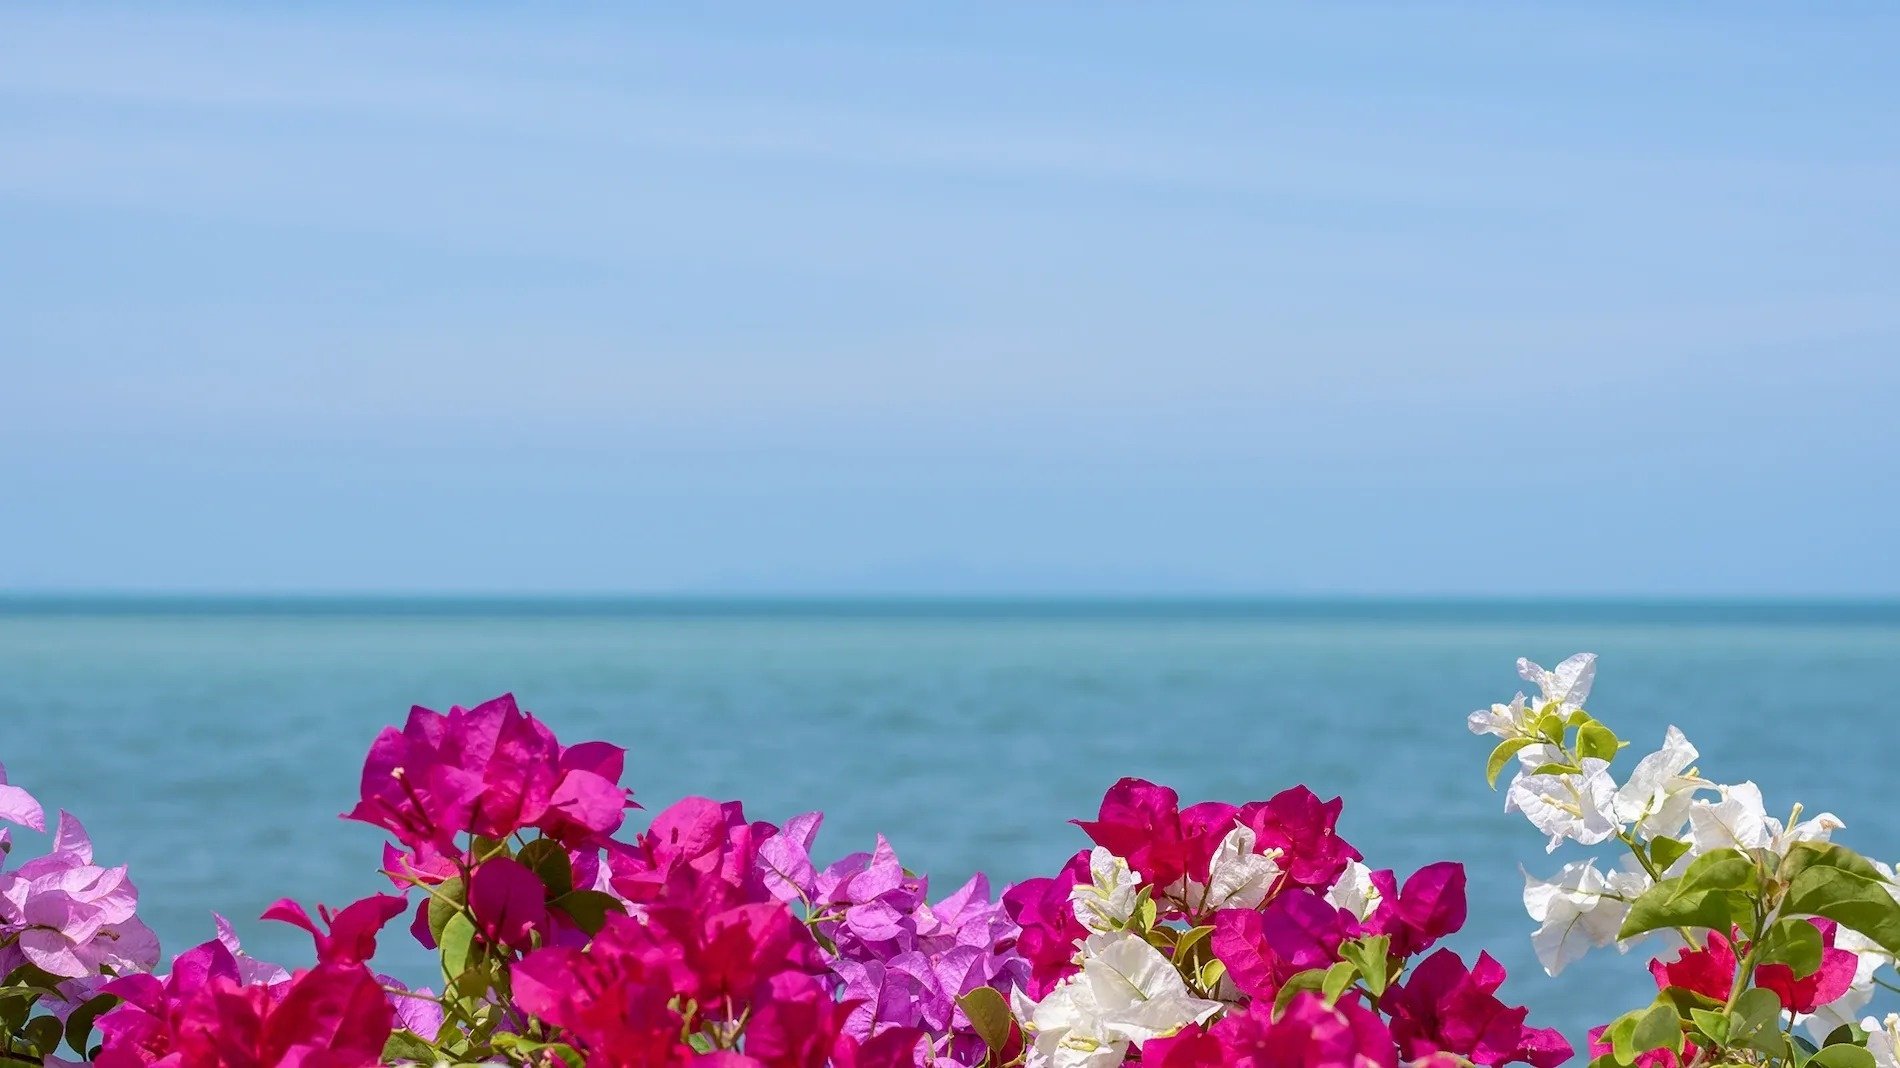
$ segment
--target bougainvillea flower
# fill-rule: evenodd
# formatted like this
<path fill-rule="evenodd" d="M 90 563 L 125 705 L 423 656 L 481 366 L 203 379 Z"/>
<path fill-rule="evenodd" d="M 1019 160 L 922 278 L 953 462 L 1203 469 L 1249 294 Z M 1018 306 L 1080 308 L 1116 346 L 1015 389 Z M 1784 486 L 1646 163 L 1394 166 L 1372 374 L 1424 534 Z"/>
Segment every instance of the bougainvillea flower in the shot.
<path fill-rule="evenodd" d="M 379 894 L 355 902 L 336 913 L 319 904 L 318 911 L 325 927 L 319 927 L 302 905 L 290 899 L 281 899 L 266 909 L 261 918 L 287 923 L 305 930 L 313 936 L 319 961 L 353 964 L 370 960 L 376 951 L 376 936 L 387 923 L 407 909 L 403 897 Z"/>
<path fill-rule="evenodd" d="M 1526 1008 L 1505 1006 L 1494 994 L 1505 978 L 1504 967 L 1483 952 L 1469 971 L 1460 957 L 1449 949 L 1440 949 L 1416 967 L 1403 984 L 1388 989 L 1379 1005 L 1391 1019 L 1391 1031 L 1404 1058 L 1415 1059 L 1439 1052 L 1452 1053 L 1484 1066 L 1526 1062 L 1540 1068 L 1553 1068 L 1568 1059 L 1574 1050 L 1556 1030 L 1525 1027 Z"/>
<path fill-rule="evenodd" d="M 1402 888 L 1397 887 L 1394 873 L 1388 870 L 1370 873 L 1370 878 L 1377 890 L 1379 903 L 1361 928 L 1361 933 L 1391 937 L 1390 951 L 1401 956 L 1412 956 L 1428 948 L 1438 940 L 1461 929 L 1467 917 L 1466 876 L 1463 865 L 1453 862 L 1439 862 L 1422 868 L 1409 877 Z"/>
<path fill-rule="evenodd" d="M 23 788 L 8 784 L 4 766 L 0 764 L 0 820 L 41 832 L 45 831 L 44 811 L 39 801 Z"/>
<path fill-rule="evenodd" d="M 476 867 L 468 885 L 467 903 L 481 936 L 491 944 L 516 949 L 530 949 L 537 935 L 545 936 L 550 920 L 546 899 L 546 887 L 535 873 L 510 857 L 502 856 L 490 859 Z"/>
<path fill-rule="evenodd" d="M 1687 1063 L 1696 1063 L 1701 1048 L 1694 1042 L 1685 1040 L 1682 1056 L 1666 1048 L 1660 1048 L 1639 1053 L 1633 1061 L 1633 1068 L 1680 1068 Z M 1613 1054 L 1614 1046 L 1602 1036 L 1608 1028 L 1604 1025 L 1593 1028 L 1587 1033 L 1589 1055 L 1593 1059 Z"/>
<path fill-rule="evenodd" d="M 137 894 L 125 867 L 103 868 L 93 864 L 93 846 L 82 824 L 69 813 L 61 812 L 50 853 L 28 861 L 12 872 L 0 873 L 0 933 L 8 944 L 0 948 L 0 968 L 10 972 L 23 958 L 58 978 L 80 979 L 104 973 L 147 970 L 158 962 L 157 938 L 136 916 Z"/>
<path fill-rule="evenodd" d="M 1055 877 L 1034 878 L 1009 886 L 1001 897 L 1006 916 L 1021 929 L 1014 948 L 1028 964 L 1029 973 L 1021 987 L 1033 999 L 1040 1000 L 1057 982 L 1075 971 L 1074 955 L 1077 947 L 1090 933 L 1077 919 L 1071 900 L 1072 889 L 1089 881 L 1090 850 L 1083 850 L 1074 855 Z"/>
<path fill-rule="evenodd" d="M 1684 948 L 1679 952 L 1675 961 L 1651 960 L 1649 967 L 1659 989 L 1676 988 L 1693 992 L 1718 1002 L 1727 1002 L 1735 982 L 1738 961 L 1734 946 L 1730 939 L 1717 932 L 1709 932 L 1707 945 L 1700 949 Z"/>
<path fill-rule="evenodd" d="M 1362 859 L 1361 854 L 1337 834 L 1336 825 L 1344 804 L 1341 798 L 1323 802 L 1305 785 L 1290 788 L 1263 802 L 1253 802 L 1239 808 L 1236 818 L 1255 832 L 1258 850 L 1279 849 L 1279 863 L 1289 884 L 1324 892 L 1336 882 L 1348 863 Z"/>
<path fill-rule="evenodd" d="M 1123 858 L 1133 870 L 1159 889 L 1190 878 L 1204 884 L 1208 877 L 1208 864 L 1219 842 L 1233 827 L 1237 809 L 1219 802 L 1202 803 L 1182 812 L 1176 791 L 1138 778 L 1123 778 L 1104 795 L 1097 819 L 1072 821 L 1098 845 Z"/>
<path fill-rule="evenodd" d="M 1208 1028 L 1192 1027 L 1173 1037 L 1158 1039 L 1144 1046 L 1142 1063 L 1157 1068 L 1396 1068 L 1397 1059 L 1393 1038 L 1377 1015 L 1350 997 L 1330 1006 L 1316 993 L 1296 994 L 1276 1021 L 1270 1014 L 1270 1002 L 1254 1002 L 1244 1011 L 1232 1012 Z"/>
<path fill-rule="evenodd" d="M 1821 930 L 1823 946 L 1822 960 L 1817 970 L 1809 976 L 1797 978 L 1789 964 L 1762 964 L 1755 972 L 1755 985 L 1776 992 L 1786 1010 L 1806 1014 L 1841 997 L 1853 983 L 1859 959 L 1855 953 L 1835 947 L 1838 925 L 1832 920 L 1814 918 L 1807 920 Z"/>

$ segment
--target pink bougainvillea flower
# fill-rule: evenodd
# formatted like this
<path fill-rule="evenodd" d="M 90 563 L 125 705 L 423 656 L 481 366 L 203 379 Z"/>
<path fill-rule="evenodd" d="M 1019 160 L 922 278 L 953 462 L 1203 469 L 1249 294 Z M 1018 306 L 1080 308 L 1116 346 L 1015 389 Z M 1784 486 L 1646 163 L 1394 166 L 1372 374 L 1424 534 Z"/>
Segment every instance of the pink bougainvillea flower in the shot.
<path fill-rule="evenodd" d="M 1460 956 L 1442 948 L 1416 967 L 1403 984 L 1388 989 L 1379 1004 L 1391 1019 L 1391 1030 L 1402 1054 L 1409 1060 L 1441 1052 L 1455 1054 L 1482 1066 L 1525 1062 L 1540 1068 L 1553 1068 L 1571 1057 L 1572 1047 L 1554 1030 L 1525 1027 L 1526 1008 L 1505 1006 L 1494 994 L 1506 977 L 1502 965 L 1483 952 L 1469 971 Z"/>
<path fill-rule="evenodd" d="M 1058 982 L 1077 971 L 1075 960 L 1076 948 L 1090 933 L 1077 919 L 1069 897 L 1073 887 L 1089 882 L 1089 850 L 1078 851 L 1055 877 L 1027 879 L 1006 889 L 1001 898 L 1007 917 L 1021 928 L 1015 948 L 1028 965 L 1028 974 L 1021 986 L 1034 1001 L 1045 997 Z"/>
<path fill-rule="evenodd" d="M 442 714 L 417 706 L 402 729 L 388 728 L 376 739 L 363 770 L 360 803 L 345 816 L 388 829 L 426 865 L 437 853 L 454 851 L 454 836 L 464 832 L 500 838 L 532 826 L 574 848 L 601 847 L 622 822 L 631 797 L 618 784 L 625 752 L 605 743 L 587 743 L 564 750 L 544 723 L 519 708 L 510 694 L 466 710 L 457 706 Z"/>
<path fill-rule="evenodd" d="M 1660 989 L 1677 988 L 1694 992 L 1718 1002 L 1726 1002 L 1734 986 L 1738 965 L 1734 944 L 1720 933 L 1710 932 L 1707 946 L 1701 949 L 1683 948 L 1672 963 L 1657 959 L 1651 961 L 1649 967 Z"/>
<path fill-rule="evenodd" d="M 1821 931 L 1823 946 L 1822 962 L 1815 973 L 1798 979 L 1788 964 L 1764 964 L 1755 970 L 1755 985 L 1776 992 L 1785 1009 L 1797 1013 L 1809 1013 L 1842 997 L 1855 980 L 1858 956 L 1847 950 L 1834 948 L 1838 924 L 1820 917 L 1806 920 Z"/>
<path fill-rule="evenodd" d="M 1234 828 L 1237 808 L 1218 802 L 1206 802 L 1182 812 L 1176 791 L 1138 778 L 1123 778 L 1107 791 L 1095 821 L 1072 820 L 1096 843 L 1122 859 L 1148 883 L 1160 890 L 1186 878 L 1206 883 L 1210 860 L 1222 839 Z"/>
<path fill-rule="evenodd" d="M 284 922 L 303 929 L 313 936 L 319 961 L 353 964 L 371 960 L 376 950 L 376 936 L 387 923 L 407 909 L 403 897 L 379 894 L 357 901 L 335 913 L 320 904 L 317 911 L 328 931 L 313 921 L 303 906 L 291 899 L 279 899 L 262 914 L 263 919 Z"/>
<path fill-rule="evenodd" d="M 147 970 L 158 962 L 158 942 L 150 930 L 136 917 L 137 893 L 124 867 L 104 868 L 94 865 L 92 843 L 80 821 L 62 811 L 49 854 L 29 860 L 12 872 L 0 873 L 0 933 L 8 944 L 0 948 L 0 969 L 11 971 L 24 958 L 54 976 L 78 980 L 110 973 Z"/>
<path fill-rule="evenodd" d="M 642 903 L 712 894 L 728 905 L 771 900 L 759 854 L 762 843 L 778 832 L 770 823 L 748 823 L 739 802 L 720 803 L 703 797 L 687 797 L 657 814 L 648 830 L 631 846 L 614 843 L 607 853 L 613 891 L 632 903 Z"/>
<path fill-rule="evenodd" d="M 503 856 L 488 860 L 475 869 L 468 888 L 467 903 L 482 937 L 491 944 L 516 949 L 531 949 L 537 935 L 545 937 L 551 917 L 546 902 L 546 888 L 534 872 L 511 858 Z"/>
<path fill-rule="evenodd" d="M 1304 785 L 1290 788 L 1263 802 L 1253 802 L 1239 808 L 1237 819 L 1255 832 L 1257 850 L 1280 849 L 1280 863 L 1289 884 L 1323 892 L 1334 884 L 1350 862 L 1361 859 L 1360 853 L 1336 833 L 1336 825 L 1344 803 L 1339 797 L 1324 803 Z"/>
<path fill-rule="evenodd" d="M 1399 888 L 1391 870 L 1372 871 L 1370 878 L 1380 895 L 1379 905 L 1362 926 L 1362 934 L 1384 934 L 1391 938 L 1391 952 L 1401 956 L 1412 956 L 1428 948 L 1440 939 L 1461 929 L 1467 917 L 1466 877 L 1463 865 L 1453 862 L 1439 862 L 1420 869 Z"/>
<path fill-rule="evenodd" d="M 0 820 L 41 832 L 45 831 L 44 811 L 39 801 L 23 788 L 8 784 L 4 766 L 0 766 Z"/>
<path fill-rule="evenodd" d="M 1142 1050 L 1142 1064 L 1163 1068 L 1396 1068 L 1397 1060 L 1393 1038 L 1377 1015 L 1350 997 L 1330 1006 L 1315 993 L 1296 994 L 1277 1021 L 1269 1011 L 1270 1001 L 1254 1001 L 1243 1011 L 1234 1011 L 1209 1027 L 1191 1025 L 1174 1036 L 1150 1041 Z"/>

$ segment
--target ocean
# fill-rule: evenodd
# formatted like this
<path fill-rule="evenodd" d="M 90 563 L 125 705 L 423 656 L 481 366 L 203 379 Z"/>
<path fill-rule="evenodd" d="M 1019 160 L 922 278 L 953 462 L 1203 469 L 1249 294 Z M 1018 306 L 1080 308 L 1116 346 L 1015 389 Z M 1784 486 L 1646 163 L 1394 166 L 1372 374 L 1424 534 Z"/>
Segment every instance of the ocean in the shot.
<path fill-rule="evenodd" d="M 777 821 L 814 808 L 828 814 L 818 848 L 827 857 L 871 847 L 880 832 L 944 893 L 981 868 L 1000 883 L 1054 870 L 1086 840 L 1067 820 L 1092 815 L 1105 788 L 1126 774 L 1175 786 L 1185 801 L 1261 799 L 1298 782 L 1347 801 L 1341 829 L 1374 866 L 1408 871 L 1441 858 L 1463 861 L 1471 879 L 1471 916 L 1454 949 L 1486 948 L 1512 972 L 1503 994 L 1571 1037 L 1649 998 L 1642 958 L 1601 951 L 1551 980 L 1530 953 L 1519 866 L 1543 875 L 1586 853 L 1573 845 L 1546 856 L 1542 838 L 1483 783 L 1487 740 L 1466 733 L 1465 713 L 1516 692 L 1515 657 L 1551 664 L 1578 650 L 1602 655 L 1591 710 L 1634 743 L 1619 772 L 1678 724 L 1700 748 L 1707 777 L 1760 783 L 1772 809 L 1834 810 L 1849 825 L 1839 838 L 1880 859 L 1900 859 L 1900 810 L 1890 800 L 1900 729 L 1886 704 L 1900 678 L 1900 604 L 1313 602 L 879 602 L 38 599 L 0 599 L 0 763 L 49 807 L 73 809 L 93 834 L 101 863 L 127 863 L 168 955 L 212 936 L 211 911 L 228 915 L 255 954 L 295 964 L 311 956 L 303 933 L 254 918 L 279 895 L 339 905 L 378 889 L 379 832 L 336 818 L 354 802 L 362 757 L 375 733 L 418 703 L 439 709 L 512 692 L 568 742 L 601 738 L 629 749 L 627 780 L 649 812 L 687 794 L 744 799 L 749 816 Z M 428 979 L 429 960 L 393 928 L 379 961 L 399 977 Z"/>

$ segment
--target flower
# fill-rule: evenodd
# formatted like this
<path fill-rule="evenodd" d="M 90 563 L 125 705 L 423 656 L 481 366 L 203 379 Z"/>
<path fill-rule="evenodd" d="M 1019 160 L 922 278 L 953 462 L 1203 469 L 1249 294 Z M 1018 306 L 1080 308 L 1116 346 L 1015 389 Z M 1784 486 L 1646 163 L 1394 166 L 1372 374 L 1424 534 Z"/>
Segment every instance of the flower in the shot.
<path fill-rule="evenodd" d="M 1190 1026 L 1175 1036 L 1153 1041 L 1143 1048 L 1143 1064 L 1163 1068 L 1396 1068 L 1398 1059 L 1392 1035 L 1376 1014 L 1351 997 L 1329 1006 L 1323 998 L 1311 992 L 1295 995 L 1276 1020 L 1267 1001 L 1254 1001 L 1243 1011 L 1230 1012 L 1209 1027 Z"/>
<path fill-rule="evenodd" d="M 1141 936 L 1128 932 L 1092 935 L 1083 945 L 1080 972 L 1059 984 L 1037 1004 L 1019 1008 L 1032 1040 L 1027 1062 L 1028 1068 L 1096 1068 L 1120 1063 L 1129 1047 L 1206 1020 L 1222 1008 L 1222 1003 L 1193 996 L 1176 968 Z"/>
<path fill-rule="evenodd" d="M 1076 884 L 1070 891 L 1070 899 L 1077 921 L 1092 933 L 1107 933 L 1124 928 L 1132 916 L 1140 895 L 1141 877 L 1124 860 L 1097 845 L 1089 854 L 1090 882 Z"/>
<path fill-rule="evenodd" d="M 1344 803 L 1341 798 L 1323 802 L 1309 789 L 1302 784 L 1288 789 L 1263 802 L 1253 802 L 1241 807 L 1236 818 L 1256 833 L 1258 851 L 1278 850 L 1277 864 L 1284 870 L 1286 884 L 1323 891 L 1331 886 L 1351 862 L 1363 859 L 1357 850 L 1337 834 L 1336 826 Z"/>
<path fill-rule="evenodd" d="M 1480 953 L 1476 965 L 1468 970 L 1460 957 L 1449 949 L 1441 949 L 1425 960 L 1402 983 L 1386 991 L 1379 1005 L 1391 1018 L 1391 1030 L 1403 1056 L 1412 1060 L 1440 1052 L 1455 1054 L 1482 1066 L 1526 1062 L 1540 1068 L 1553 1068 L 1571 1057 L 1572 1047 L 1557 1031 L 1525 1027 L 1526 1008 L 1505 1006 L 1494 994 L 1505 978 L 1505 969 L 1487 954 Z"/>
<path fill-rule="evenodd" d="M 319 960 L 353 964 L 368 961 L 376 951 L 376 938 L 382 927 L 407 908 L 401 896 L 379 894 L 357 901 L 335 913 L 320 904 L 317 912 L 328 930 L 318 926 L 300 904 L 290 899 L 280 899 L 267 908 L 261 918 L 283 922 L 303 929 L 312 935 Z"/>
<path fill-rule="evenodd" d="M 1592 653 L 1578 653 L 1564 660 L 1555 669 L 1547 670 L 1525 658 L 1518 658 L 1517 668 L 1521 677 L 1539 688 L 1541 698 L 1539 710 L 1553 706 L 1560 713 L 1566 713 L 1581 708 L 1587 699 L 1594 680 L 1596 655 Z"/>
<path fill-rule="evenodd" d="M 1525 873 L 1524 905 L 1531 918 L 1541 924 L 1532 936 L 1533 946 L 1546 973 L 1554 977 L 1593 946 L 1605 946 L 1617 941 L 1617 933 L 1628 912 L 1630 902 L 1648 886 L 1648 879 L 1640 872 L 1614 871 L 1606 876 L 1596 870 L 1594 858 L 1565 865 L 1552 880 L 1538 880 Z"/>
<path fill-rule="evenodd" d="M 1373 879 L 1370 869 L 1360 861 L 1353 861 L 1324 895 L 1327 902 L 1352 914 L 1355 918 L 1364 921 L 1377 909 L 1384 893 Z"/>
<path fill-rule="evenodd" d="M 1487 709 L 1474 711 L 1467 716 L 1468 729 L 1474 734 L 1495 736 L 1504 739 L 1535 736 L 1536 711 L 1527 707 L 1525 695 L 1521 692 L 1516 694 L 1509 704 L 1494 703 Z"/>
<path fill-rule="evenodd" d="M 1811 974 L 1797 978 L 1791 966 L 1781 963 L 1762 964 L 1755 971 L 1754 981 L 1756 986 L 1776 992 L 1785 1010 L 1802 1014 L 1812 1013 L 1842 997 L 1849 989 L 1855 978 L 1858 960 L 1855 954 L 1835 946 L 1838 924 L 1822 918 L 1810 918 L 1806 920 L 1821 931 L 1823 948 L 1821 964 Z"/>
<path fill-rule="evenodd" d="M 1614 799 L 1614 812 L 1618 821 L 1634 825 L 1635 832 L 1649 838 L 1674 836 L 1688 820 L 1694 791 L 1712 786 L 1690 769 L 1699 752 L 1673 724 L 1667 730 L 1662 748 L 1644 757 L 1633 770 L 1628 780 L 1617 792 Z"/>
<path fill-rule="evenodd" d="M 25 862 L 16 871 L 0 873 L 0 932 L 10 944 L 0 949 L 0 974 L 12 971 L 23 958 L 57 978 L 77 979 L 151 969 L 159 960 L 157 937 L 136 917 L 137 893 L 124 867 L 104 868 L 93 863 L 93 845 L 82 824 L 69 813 L 61 812 L 50 853 Z"/>
<path fill-rule="evenodd" d="M 1505 811 L 1521 811 L 1536 828 L 1550 836 L 1546 852 L 1552 852 L 1566 838 L 1588 846 L 1616 836 L 1620 828 L 1613 806 L 1616 787 L 1608 772 L 1608 762 L 1595 758 L 1585 758 L 1579 764 L 1580 772 L 1556 772 L 1540 774 L 1519 773 L 1510 785 Z"/>
<path fill-rule="evenodd" d="M 1868 1034 L 1867 1049 L 1873 1057 L 1876 1068 L 1900 1068 L 1900 1014 L 1889 1013 L 1882 1020 L 1869 1015 L 1861 1020 L 1861 1026 Z"/>
<path fill-rule="evenodd" d="M 1786 828 L 1779 819 L 1766 815 L 1760 788 L 1750 780 L 1733 786 L 1717 786 L 1721 800 L 1713 802 L 1697 800 L 1689 808 L 1692 848 L 1698 855 L 1723 848 L 1766 849 L 1784 855 L 1792 844 L 1799 841 L 1827 841 L 1834 830 L 1843 828 L 1845 824 L 1831 813 L 1824 813 Z"/>
<path fill-rule="evenodd" d="M 1203 916 L 1214 911 L 1231 908 L 1248 909 L 1257 907 L 1277 888 L 1282 872 L 1278 862 L 1283 852 L 1277 848 L 1256 852 L 1256 835 L 1252 828 L 1237 824 L 1221 839 L 1209 861 L 1207 879 L 1204 884 L 1190 876 L 1185 876 L 1165 891 L 1168 898 L 1185 906 L 1190 916 Z"/>

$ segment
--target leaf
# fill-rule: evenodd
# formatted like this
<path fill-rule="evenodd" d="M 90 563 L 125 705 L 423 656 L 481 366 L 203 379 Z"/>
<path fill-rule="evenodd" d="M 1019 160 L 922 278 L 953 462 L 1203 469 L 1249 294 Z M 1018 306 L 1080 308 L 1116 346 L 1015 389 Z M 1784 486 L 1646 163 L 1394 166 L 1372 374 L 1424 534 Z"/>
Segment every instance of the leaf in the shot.
<path fill-rule="evenodd" d="M 1288 978 L 1277 993 L 1273 1007 L 1272 1017 L 1277 1020 L 1294 997 L 1303 992 L 1316 992 L 1322 989 L 1327 974 L 1326 970 L 1314 968 L 1296 973 Z"/>
<path fill-rule="evenodd" d="M 1778 1027 L 1781 1005 L 1779 994 L 1765 988 L 1755 987 L 1742 992 L 1730 1013 L 1729 1044 L 1745 1044 L 1756 1038 L 1779 1039 Z"/>
<path fill-rule="evenodd" d="M 64 1036 L 69 1047 L 84 1060 L 91 1044 L 90 1040 L 95 1021 L 100 1015 L 119 1004 L 120 998 L 107 993 L 90 998 L 69 1014 L 64 1027 Z"/>
<path fill-rule="evenodd" d="M 1616 1063 L 1627 1065 L 1633 1064 L 1639 1051 L 1634 1048 L 1633 1040 L 1635 1028 L 1645 1010 L 1633 1010 L 1617 1018 L 1608 1025 L 1603 1033 L 1602 1038 L 1609 1043 Z"/>
<path fill-rule="evenodd" d="M 1707 1040 L 1704 1044 L 1718 1046 L 1726 1045 L 1731 1023 L 1730 1017 L 1722 1012 L 1693 1007 L 1690 1011 L 1690 1018 L 1697 1031 Z"/>
<path fill-rule="evenodd" d="M 1571 774 L 1580 774 L 1580 768 L 1573 764 L 1558 762 L 1550 762 L 1538 766 L 1532 771 L 1532 775 Z"/>
<path fill-rule="evenodd" d="M 1698 927 L 1727 933 L 1734 924 L 1750 929 L 1754 922 L 1753 891 L 1757 890 L 1759 874 L 1752 859 L 1733 848 L 1712 852 L 1697 859 L 1681 877 L 1659 881 L 1634 902 L 1617 935 L 1620 940 L 1655 930 L 1673 927 Z"/>
<path fill-rule="evenodd" d="M 462 877 L 456 876 L 432 888 L 428 901 L 428 925 L 432 936 L 440 946 L 443 929 L 451 917 L 459 913 L 466 906 L 466 887 Z"/>
<path fill-rule="evenodd" d="M 1820 968 L 1823 957 L 1823 940 L 1819 929 L 1809 920 L 1799 917 L 1785 917 L 1776 921 L 1761 937 L 1757 954 L 1757 963 L 1779 963 L 1789 966 L 1797 980 L 1814 974 Z"/>
<path fill-rule="evenodd" d="M 1357 969 L 1370 993 L 1376 998 L 1382 996 L 1388 986 L 1390 978 L 1390 936 L 1380 935 L 1353 942 L 1342 943 L 1338 950 L 1341 958 L 1352 963 Z"/>
<path fill-rule="evenodd" d="M 43 1057 L 55 1053 L 64 1034 L 64 1028 L 60 1021 L 50 1016 L 42 1016 L 30 1019 L 21 1031 L 21 1036 L 33 1051 Z"/>
<path fill-rule="evenodd" d="M 557 898 L 574 890 L 571 861 L 565 847 L 553 839 L 539 838 L 527 843 L 520 851 L 515 859 L 534 873 L 543 883 L 549 899 Z"/>
<path fill-rule="evenodd" d="M 1525 737 L 1515 737 L 1504 740 L 1495 747 L 1488 758 L 1486 766 L 1486 782 L 1495 789 L 1497 779 L 1502 771 L 1519 751 L 1533 743 L 1536 739 Z"/>
<path fill-rule="evenodd" d="M 1357 969 L 1349 961 L 1338 961 L 1325 971 L 1321 985 L 1321 993 L 1329 1005 L 1335 1004 L 1346 989 L 1350 987 L 1357 976 Z"/>
<path fill-rule="evenodd" d="M 1174 945 L 1174 960 L 1179 961 L 1187 959 L 1193 954 L 1194 950 L 1212 934 L 1215 929 L 1212 925 L 1203 925 L 1188 929 L 1180 934 Z"/>
<path fill-rule="evenodd" d="M 1690 849 L 1690 843 L 1674 838 L 1661 837 L 1650 840 L 1650 854 L 1656 870 L 1660 872 L 1665 871 Z"/>
<path fill-rule="evenodd" d="M 1613 759 L 1620 747 L 1618 738 L 1610 729 L 1598 723 L 1589 723 L 1578 728 L 1577 739 L 1577 753 L 1580 759 L 1594 758 L 1609 761 Z"/>
<path fill-rule="evenodd" d="M 1828 843 L 1801 842 L 1793 845 L 1780 873 L 1789 880 L 1789 888 L 1783 903 L 1784 912 L 1823 916 L 1867 937 L 1892 953 L 1900 953 L 1900 906 L 1888 892 L 1886 881 L 1865 859 L 1843 847 Z"/>
<path fill-rule="evenodd" d="M 1002 994 L 992 987 L 980 986 L 956 999 L 975 1031 L 991 1051 L 999 1053 L 1004 1050 L 1009 1041 L 1013 1017 Z"/>
<path fill-rule="evenodd" d="M 591 936 L 598 933 L 604 925 L 606 917 L 613 913 L 624 913 L 624 908 L 620 900 L 605 892 L 588 890 L 574 890 L 552 901 L 553 906 L 569 916 L 581 930 Z"/>
<path fill-rule="evenodd" d="M 438 1053 L 433 1046 L 412 1032 L 401 1029 L 392 1031 L 385 1045 L 382 1057 L 383 1062 L 410 1061 L 426 1064 L 434 1064 L 438 1058 Z"/>
<path fill-rule="evenodd" d="M 1660 1049 L 1667 1049 L 1676 1054 L 1682 1053 L 1682 1033 L 1678 1016 L 1673 1007 L 1666 1004 L 1655 1004 L 1638 1019 L 1631 1034 L 1631 1044 L 1638 1054 Z"/>
<path fill-rule="evenodd" d="M 438 941 L 444 978 L 451 983 L 460 978 L 470 970 L 470 965 L 481 960 L 476 926 L 466 914 L 455 912 L 444 926 Z"/>
<path fill-rule="evenodd" d="M 1875 1068 L 1876 1062 L 1871 1052 L 1862 1047 L 1850 1045 L 1832 1045 L 1817 1051 L 1806 1063 L 1811 1068 Z"/>

